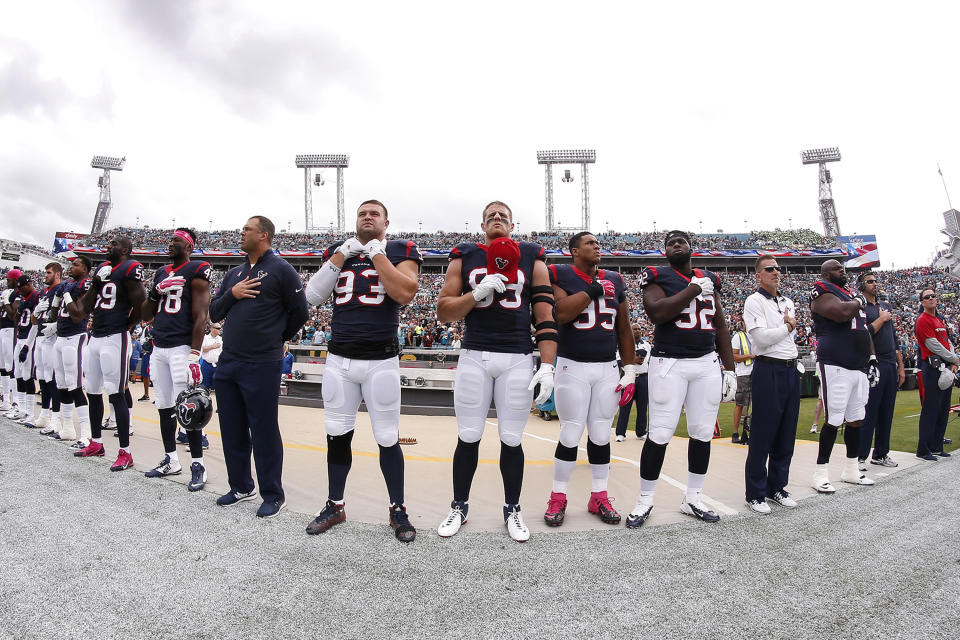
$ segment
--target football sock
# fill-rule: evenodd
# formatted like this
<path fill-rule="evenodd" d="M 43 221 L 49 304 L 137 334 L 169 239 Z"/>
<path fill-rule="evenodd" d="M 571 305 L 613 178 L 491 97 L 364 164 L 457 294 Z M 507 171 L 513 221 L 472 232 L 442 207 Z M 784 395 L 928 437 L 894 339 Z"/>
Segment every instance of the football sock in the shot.
<path fill-rule="evenodd" d="M 87 398 L 89 409 L 89 416 L 92 438 L 94 441 L 101 442 L 102 434 L 102 424 L 104 407 L 102 395 L 98 393 L 91 393 Z M 78 407 L 81 405 L 77 402 Z"/>
<path fill-rule="evenodd" d="M 454 500 L 464 502 L 468 500 L 474 475 L 478 466 L 479 452 L 479 441 L 469 443 L 459 439 L 454 453 L 452 466 L 453 478 Z"/>
<path fill-rule="evenodd" d="M 203 448 L 202 443 L 203 434 L 202 430 L 191 430 L 186 432 L 189 450 L 192 458 L 202 457 Z"/>
<path fill-rule="evenodd" d="M 392 504 L 403 504 L 404 498 L 404 460 L 400 444 L 396 443 L 390 447 L 379 446 L 380 455 L 379 460 L 380 466 L 387 488 L 389 498 Z"/>
<path fill-rule="evenodd" d="M 592 492 L 606 491 L 608 482 L 610 465 L 610 446 L 609 442 L 603 445 L 596 444 L 588 438 L 587 447 L 588 459 L 590 464 L 592 479 Z"/>
<path fill-rule="evenodd" d="M 845 428 L 844 437 L 846 448 L 846 458 L 854 458 L 858 457 L 858 452 L 860 440 L 860 428 L 859 424 L 855 425 L 848 423 Z"/>
<path fill-rule="evenodd" d="M 120 448 L 129 448 L 130 414 L 122 393 L 116 393 L 110 394 L 109 398 L 113 415 L 116 421 Z"/>
<path fill-rule="evenodd" d="M 175 435 L 177 422 L 174 408 L 158 409 L 160 425 L 160 430 L 164 451 L 169 454 L 176 451 Z"/>
<path fill-rule="evenodd" d="M 327 435 L 328 455 L 328 463 L 327 467 L 328 473 L 328 499 L 336 503 L 342 504 L 346 481 L 349 472 L 352 465 L 352 455 L 351 444 L 354 431 L 352 430 L 344 434 L 336 436 Z"/>
<path fill-rule="evenodd" d="M 838 427 L 825 423 L 821 430 L 819 442 L 819 451 L 817 460 L 817 464 L 825 464 L 829 462 L 832 450 L 837 437 Z"/>
<path fill-rule="evenodd" d="M 576 447 L 566 447 L 562 443 L 558 442 L 555 452 L 553 486 L 552 491 L 559 493 L 566 493 L 568 488 L 569 481 L 575 467 L 578 451 Z"/>
<path fill-rule="evenodd" d="M 666 448 L 667 444 L 658 444 L 648 437 L 644 442 L 640 460 L 641 490 L 641 498 L 649 496 L 652 505 L 652 496 L 655 490 L 665 456 Z"/>
<path fill-rule="evenodd" d="M 504 488 L 505 502 L 509 505 L 518 504 L 521 492 L 523 477 L 524 455 L 521 445 L 509 446 L 501 441 L 500 467 Z"/>

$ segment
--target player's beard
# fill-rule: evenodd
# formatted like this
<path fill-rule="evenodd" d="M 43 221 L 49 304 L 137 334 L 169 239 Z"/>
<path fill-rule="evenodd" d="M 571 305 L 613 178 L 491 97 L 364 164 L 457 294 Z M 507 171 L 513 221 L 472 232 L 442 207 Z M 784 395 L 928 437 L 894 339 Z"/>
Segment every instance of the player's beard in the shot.
<path fill-rule="evenodd" d="M 845 275 L 841 276 L 835 276 L 831 273 L 828 277 L 832 283 L 838 286 L 842 287 L 846 287 L 848 280 Z"/>
<path fill-rule="evenodd" d="M 692 255 L 692 251 L 689 252 L 669 254 L 667 256 L 668 262 L 673 268 L 677 268 L 689 262 Z"/>

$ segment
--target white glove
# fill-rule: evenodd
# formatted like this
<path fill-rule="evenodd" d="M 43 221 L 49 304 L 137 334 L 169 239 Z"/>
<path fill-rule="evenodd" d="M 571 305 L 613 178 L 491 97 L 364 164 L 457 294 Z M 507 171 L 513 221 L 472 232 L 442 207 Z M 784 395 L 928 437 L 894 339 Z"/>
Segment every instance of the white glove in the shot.
<path fill-rule="evenodd" d="M 5 289 L 0 296 L 0 303 L 6 305 L 10 304 L 10 300 L 13 290 L 11 289 Z"/>
<path fill-rule="evenodd" d="M 52 308 L 57 309 L 61 307 L 63 299 L 63 293 L 58 293 L 53 299 L 51 306 Z"/>
<path fill-rule="evenodd" d="M 57 327 L 57 323 L 49 323 L 43 326 L 42 335 L 49 338 L 56 335 Z"/>
<path fill-rule="evenodd" d="M 631 384 L 635 384 L 636 376 L 636 366 L 632 364 L 623 366 L 623 374 L 618 384 L 618 388 L 625 388 Z"/>
<path fill-rule="evenodd" d="M 722 402 L 730 402 L 735 400 L 737 389 L 737 377 L 734 371 L 723 370 L 722 375 Z"/>
<path fill-rule="evenodd" d="M 488 274 L 479 282 L 473 292 L 473 296 L 478 302 L 494 292 L 501 293 L 505 292 L 507 276 L 500 274 Z"/>
<path fill-rule="evenodd" d="M 714 294 L 714 286 L 712 280 L 706 277 L 692 277 L 689 283 L 701 287 L 701 293 L 698 297 L 710 296 Z"/>
<path fill-rule="evenodd" d="M 102 282 L 107 280 L 110 276 L 112 272 L 112 267 L 109 263 L 105 263 L 99 267 L 94 277 Z"/>
<path fill-rule="evenodd" d="M 182 276 L 170 275 L 157 284 L 156 289 L 159 295 L 163 296 L 183 290 L 186 280 Z"/>
<path fill-rule="evenodd" d="M 62 298 L 62 302 L 64 307 L 65 307 L 73 302 L 73 300 L 72 296 L 70 292 L 64 292 Z"/>
<path fill-rule="evenodd" d="M 360 243 L 356 237 L 352 237 L 344 241 L 336 251 L 336 253 L 342 253 L 345 259 L 349 259 L 355 257 L 364 251 L 364 245 Z"/>
<path fill-rule="evenodd" d="M 864 309 L 867 305 L 866 297 L 862 294 L 856 294 L 852 299 L 857 302 L 861 309 Z"/>
<path fill-rule="evenodd" d="M 50 300 L 47 298 L 43 298 L 38 303 L 35 308 L 32 315 L 36 318 L 38 318 L 49 310 L 50 306 Z"/>
<path fill-rule="evenodd" d="M 385 254 L 386 242 L 377 239 L 372 239 L 364 247 L 364 251 L 372 260 L 376 255 Z"/>
<path fill-rule="evenodd" d="M 528 391 L 533 391 L 538 383 L 540 386 L 540 392 L 535 401 L 536 404 L 541 404 L 547 401 L 551 397 L 554 387 L 554 365 L 542 363 L 528 386 Z"/>

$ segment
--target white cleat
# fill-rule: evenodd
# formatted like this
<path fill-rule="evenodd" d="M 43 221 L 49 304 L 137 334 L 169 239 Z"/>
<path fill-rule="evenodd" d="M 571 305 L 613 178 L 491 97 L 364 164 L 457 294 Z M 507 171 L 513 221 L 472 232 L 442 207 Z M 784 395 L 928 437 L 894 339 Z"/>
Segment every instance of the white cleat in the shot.
<path fill-rule="evenodd" d="M 826 494 L 830 494 L 835 493 L 836 490 L 833 485 L 829 482 L 828 475 L 828 464 L 819 464 L 818 463 L 813 475 L 812 484 L 813 488 L 819 493 Z"/>
<path fill-rule="evenodd" d="M 766 515 L 771 513 L 771 509 L 769 505 L 765 501 L 761 500 L 754 499 L 752 500 L 747 500 L 746 503 L 749 508 L 754 512 L 762 515 Z"/>
<path fill-rule="evenodd" d="M 841 475 L 841 481 L 862 486 L 866 486 L 875 485 L 874 481 L 863 474 L 859 468 L 858 461 L 856 458 L 848 458 L 845 462 L 843 471 Z"/>
<path fill-rule="evenodd" d="M 467 507 L 466 503 L 458 502 L 454 501 L 451 506 L 451 509 L 447 516 L 438 527 L 437 532 L 440 537 L 452 537 L 460 530 L 461 526 L 467 522 Z"/>
<path fill-rule="evenodd" d="M 530 532 L 522 519 L 519 504 L 505 514 L 505 522 L 509 535 L 514 541 L 521 542 L 527 541 L 530 537 Z"/>

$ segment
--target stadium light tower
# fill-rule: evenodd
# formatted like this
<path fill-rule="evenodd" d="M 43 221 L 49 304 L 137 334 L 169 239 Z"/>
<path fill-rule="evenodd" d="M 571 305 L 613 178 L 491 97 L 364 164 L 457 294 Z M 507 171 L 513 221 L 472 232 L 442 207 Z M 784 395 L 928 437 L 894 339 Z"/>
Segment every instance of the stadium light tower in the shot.
<path fill-rule="evenodd" d="M 574 230 L 590 230 L 589 179 L 587 165 L 595 163 L 596 159 L 595 149 L 581 149 L 579 150 L 549 150 L 537 152 L 537 163 L 545 166 L 545 201 L 546 229 L 549 231 L 562 230 L 558 224 L 554 225 L 553 184 L 553 176 L 552 167 L 556 164 L 580 164 L 582 173 L 582 220 L 580 228 Z M 566 182 L 569 177 L 568 171 L 563 180 Z"/>
<path fill-rule="evenodd" d="M 832 238 L 840 235 L 839 224 L 831 188 L 832 179 L 830 172 L 826 167 L 826 163 L 840 161 L 841 155 L 837 147 L 806 150 L 802 152 L 802 164 L 819 164 L 819 208 L 825 236 Z"/>
<path fill-rule="evenodd" d="M 100 189 L 100 197 L 90 234 L 98 234 L 102 232 L 112 206 L 110 186 L 110 171 L 122 171 L 125 165 L 125 157 L 119 158 L 103 156 L 94 156 L 91 162 L 91 167 L 104 170 L 97 182 Z"/>
<path fill-rule="evenodd" d="M 302 154 L 295 157 L 296 167 L 304 169 L 305 181 L 305 228 L 306 232 L 320 231 L 324 229 L 314 226 L 312 207 L 312 189 L 311 170 L 317 168 L 336 168 L 337 174 L 337 222 L 334 228 L 341 233 L 345 231 L 344 207 L 343 169 L 349 167 L 349 155 L 339 154 Z M 317 185 L 324 184 L 321 178 Z"/>

